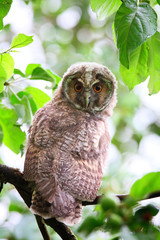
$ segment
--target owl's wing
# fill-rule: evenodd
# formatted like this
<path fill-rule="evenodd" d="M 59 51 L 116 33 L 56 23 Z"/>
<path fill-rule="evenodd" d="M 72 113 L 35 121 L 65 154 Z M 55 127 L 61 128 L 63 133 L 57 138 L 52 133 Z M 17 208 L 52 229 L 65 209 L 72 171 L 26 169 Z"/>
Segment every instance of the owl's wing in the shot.
<path fill-rule="evenodd" d="M 53 164 L 54 160 L 54 158 L 52 148 L 50 145 L 50 139 L 48 127 L 48 115 L 43 112 L 46 111 L 42 108 L 37 112 L 33 121 L 33 123 L 29 131 L 29 136 L 28 143 L 25 160 L 24 169 L 24 178 L 27 180 L 32 181 L 36 183 L 36 189 L 42 196 L 46 201 L 51 202 L 53 201 L 54 196 L 56 189 L 56 183 L 53 170 L 54 170 Z"/>
<path fill-rule="evenodd" d="M 77 126 L 73 131 L 66 133 L 64 137 L 66 140 L 64 141 L 65 145 L 63 145 L 64 148 L 63 155 L 67 149 L 70 149 L 70 153 L 66 161 L 61 164 L 60 169 L 65 169 L 68 174 L 59 174 L 59 181 L 63 187 L 67 192 L 71 193 L 71 195 L 78 199 L 85 200 L 94 200 L 96 196 L 101 183 L 103 166 L 106 157 L 106 153 L 107 143 L 109 139 L 105 132 L 105 127 L 103 122 L 97 124 L 97 123 L 93 121 L 91 122 L 86 122 L 82 124 Z M 65 159 L 65 155 L 63 158 Z"/>

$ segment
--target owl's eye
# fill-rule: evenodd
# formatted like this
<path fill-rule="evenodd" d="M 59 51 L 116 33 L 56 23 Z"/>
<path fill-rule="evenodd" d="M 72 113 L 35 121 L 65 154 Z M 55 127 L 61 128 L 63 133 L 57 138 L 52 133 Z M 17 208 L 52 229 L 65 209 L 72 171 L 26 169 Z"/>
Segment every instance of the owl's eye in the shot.
<path fill-rule="evenodd" d="M 75 84 L 74 88 L 76 92 L 81 92 L 83 88 L 83 87 L 82 83 L 79 82 Z"/>
<path fill-rule="evenodd" d="M 100 93 L 102 90 L 102 85 L 98 83 L 99 84 L 95 84 L 93 88 L 95 92 Z"/>

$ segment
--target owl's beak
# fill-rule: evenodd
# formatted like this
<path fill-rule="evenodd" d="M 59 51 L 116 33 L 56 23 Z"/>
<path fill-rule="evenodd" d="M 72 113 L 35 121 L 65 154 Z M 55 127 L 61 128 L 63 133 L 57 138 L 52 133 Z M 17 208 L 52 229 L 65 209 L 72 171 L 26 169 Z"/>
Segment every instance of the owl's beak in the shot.
<path fill-rule="evenodd" d="M 85 103 L 86 109 L 89 105 L 90 101 L 90 93 L 91 92 L 87 91 L 85 93 Z"/>

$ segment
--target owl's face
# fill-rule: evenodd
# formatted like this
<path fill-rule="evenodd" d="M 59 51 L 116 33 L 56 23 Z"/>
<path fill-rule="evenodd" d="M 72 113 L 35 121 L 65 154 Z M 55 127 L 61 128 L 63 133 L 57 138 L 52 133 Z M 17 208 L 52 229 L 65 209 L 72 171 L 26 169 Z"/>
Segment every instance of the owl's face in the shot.
<path fill-rule="evenodd" d="M 62 90 L 64 95 L 70 103 L 72 103 L 76 108 L 87 112 L 94 113 L 99 112 L 105 109 L 109 104 L 115 89 L 116 85 L 114 75 L 110 72 L 108 68 L 102 65 L 95 63 L 81 63 L 72 65 L 64 75 L 62 82 Z"/>

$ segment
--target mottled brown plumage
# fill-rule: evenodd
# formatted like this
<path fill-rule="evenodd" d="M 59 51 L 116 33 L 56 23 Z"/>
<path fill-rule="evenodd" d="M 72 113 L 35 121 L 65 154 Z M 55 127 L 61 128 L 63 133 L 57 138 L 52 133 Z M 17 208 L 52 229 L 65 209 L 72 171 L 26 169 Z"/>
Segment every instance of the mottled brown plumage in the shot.
<path fill-rule="evenodd" d="M 34 118 L 29 133 L 24 170 L 24 179 L 35 182 L 35 190 L 33 194 L 31 210 L 35 213 L 47 218 L 54 217 L 63 222 L 70 225 L 78 223 L 81 218 L 81 212 L 82 206 L 81 201 L 92 201 L 96 198 L 101 182 L 103 169 L 107 156 L 107 152 L 110 139 L 107 127 L 107 119 L 112 113 L 113 108 L 116 103 L 116 82 L 112 73 L 104 66 L 94 63 L 80 63 L 71 66 L 64 75 L 62 81 L 55 93 L 53 99 L 42 108 L 38 110 Z"/>

